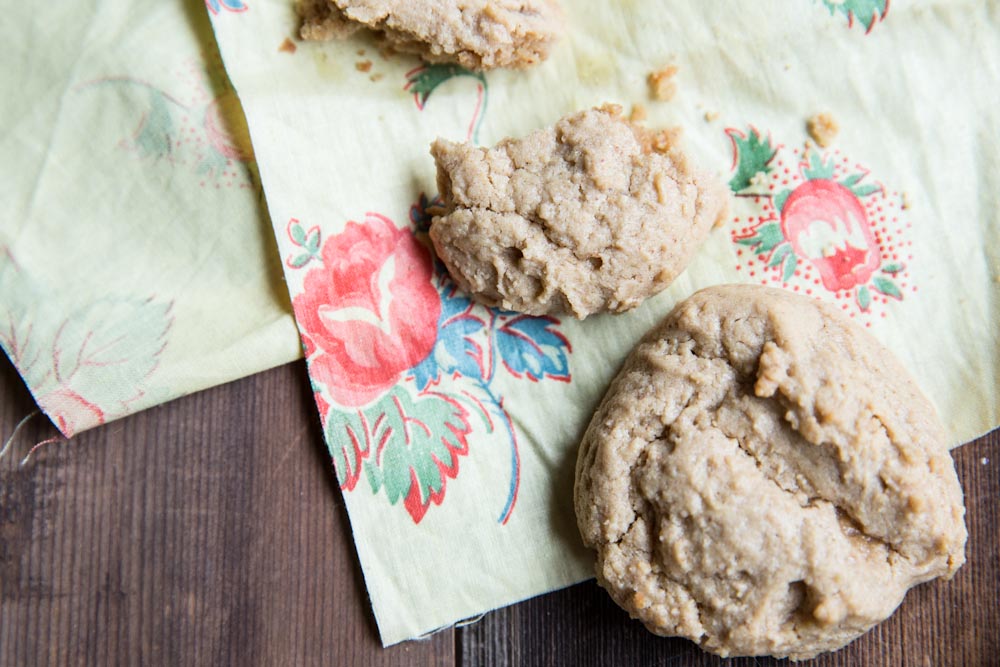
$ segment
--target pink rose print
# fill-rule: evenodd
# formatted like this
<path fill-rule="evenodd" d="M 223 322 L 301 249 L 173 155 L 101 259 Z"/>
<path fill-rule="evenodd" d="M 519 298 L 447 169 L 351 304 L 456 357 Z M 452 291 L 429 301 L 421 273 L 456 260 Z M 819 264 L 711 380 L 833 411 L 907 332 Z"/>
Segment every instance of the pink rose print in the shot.
<path fill-rule="evenodd" d="M 433 266 L 430 253 L 410 228 L 400 229 L 385 216 L 368 213 L 363 223 L 349 221 L 340 233 L 324 241 L 320 225 L 306 226 L 296 218 L 289 219 L 286 230 L 291 252 L 284 257 L 287 270 L 306 271 L 302 293 L 292 299 L 310 369 L 313 391 L 341 488 L 348 493 L 363 482 L 393 505 L 402 505 L 415 525 L 423 521 L 432 506 L 444 503 L 448 481 L 458 477 L 461 460 L 469 455 L 472 438 L 505 440 L 510 449 L 506 496 L 496 522 L 505 526 L 510 520 L 518 497 L 521 469 L 517 431 L 496 381 L 499 377 L 530 382 L 551 381 L 570 382 L 569 356 L 572 348 L 553 317 L 538 318 L 487 308 L 457 291 L 440 263 Z M 410 219 L 417 231 L 426 231 L 431 218 L 428 209 L 441 201 L 422 195 L 410 210 Z"/>
<path fill-rule="evenodd" d="M 818 271 L 825 288 L 831 291 L 848 290 L 867 283 L 880 264 L 879 250 L 864 208 L 855 194 L 845 186 L 825 178 L 804 182 L 787 198 L 781 212 L 781 228 L 796 254 L 808 259 Z"/>
<path fill-rule="evenodd" d="M 441 307 L 440 298 L 431 281 L 432 263 L 429 251 L 418 242 L 410 231 L 398 229 L 387 217 L 369 213 L 364 224 L 349 222 L 341 233 L 328 239 L 321 250 L 322 265 L 310 270 L 304 281 L 304 290 L 292 303 L 307 346 L 315 346 L 317 353 L 311 360 L 312 377 L 327 388 L 333 400 L 345 407 L 360 407 L 379 397 L 395 384 L 403 373 L 426 358 L 434 346 Z"/>

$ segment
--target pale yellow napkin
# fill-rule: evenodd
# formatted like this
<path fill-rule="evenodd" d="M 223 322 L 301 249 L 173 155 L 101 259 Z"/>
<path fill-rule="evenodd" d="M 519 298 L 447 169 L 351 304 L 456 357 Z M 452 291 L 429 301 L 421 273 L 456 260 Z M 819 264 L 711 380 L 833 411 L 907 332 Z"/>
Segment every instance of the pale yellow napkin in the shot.
<path fill-rule="evenodd" d="M 0 32 L 6 56 L 0 86 L 0 197 L 5 209 L 0 224 L 0 344 L 18 369 L 43 410 L 66 436 L 163 401 L 290 361 L 301 355 L 238 100 L 226 78 L 202 3 L 179 0 L 142 4 L 92 0 L 68 3 L 15 3 L 5 10 Z"/>
<path fill-rule="evenodd" d="M 298 24 L 290 0 L 248 0 L 245 12 L 221 11 L 212 19 L 227 69 L 243 101 L 326 432 L 343 488 L 376 618 L 386 645 L 419 635 L 466 617 L 590 577 L 592 559 L 580 546 L 570 500 L 577 441 L 616 368 L 635 341 L 677 301 L 703 286 L 732 282 L 775 284 L 837 304 L 896 352 L 937 405 L 955 443 L 966 441 L 998 424 L 998 302 L 1000 275 L 997 213 L 1000 25 L 993 3 L 928 1 L 907 3 L 867 2 L 820 2 L 816 0 L 565 2 L 569 32 L 546 63 L 528 71 L 480 75 L 397 56 L 385 60 L 367 35 L 331 44 L 289 44 Z M 730 183 L 735 195 L 731 215 L 669 290 L 628 315 L 569 320 L 523 318 L 473 305 L 453 289 L 412 232 L 426 222 L 425 208 L 436 187 L 427 145 L 437 136 L 491 143 L 550 124 L 565 113 L 606 102 L 645 104 L 651 126 L 681 125 L 692 157 Z M 827 111 L 841 128 L 831 147 L 806 149 L 806 118 Z M 673 63 L 678 92 L 671 102 L 649 101 L 646 75 Z"/>

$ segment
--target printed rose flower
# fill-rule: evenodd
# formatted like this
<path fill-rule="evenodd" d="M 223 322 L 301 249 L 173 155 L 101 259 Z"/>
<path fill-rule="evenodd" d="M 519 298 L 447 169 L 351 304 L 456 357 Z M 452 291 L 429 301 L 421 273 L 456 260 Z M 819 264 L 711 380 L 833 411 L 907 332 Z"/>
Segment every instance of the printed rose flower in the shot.
<path fill-rule="evenodd" d="M 781 226 L 783 235 L 791 244 L 795 253 L 808 259 L 819 272 L 824 286 L 831 291 L 848 290 L 868 282 L 880 263 L 880 253 L 864 208 L 854 193 L 846 187 L 831 180 L 815 179 L 800 185 L 786 200 L 781 211 Z"/>
<path fill-rule="evenodd" d="M 432 261 L 428 250 L 417 241 L 409 230 L 400 230 L 387 218 L 370 213 L 364 224 L 349 222 L 343 232 L 327 240 L 322 248 L 322 266 L 311 270 L 305 278 L 304 291 L 294 299 L 293 306 L 305 340 L 313 377 L 326 386 L 332 398 L 343 406 L 358 407 L 371 402 L 396 383 L 402 373 L 424 360 L 431 351 L 437 337 L 437 324 L 441 309 L 440 297 L 431 282 Z"/>

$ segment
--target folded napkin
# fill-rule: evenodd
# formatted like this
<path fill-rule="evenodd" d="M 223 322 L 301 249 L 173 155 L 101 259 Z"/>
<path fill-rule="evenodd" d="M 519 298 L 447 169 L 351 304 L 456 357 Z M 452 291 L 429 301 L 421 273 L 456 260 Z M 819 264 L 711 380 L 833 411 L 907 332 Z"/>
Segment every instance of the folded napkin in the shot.
<path fill-rule="evenodd" d="M 898 5 L 882 1 L 783 0 L 692 2 L 565 2 L 569 33 L 544 64 L 527 71 L 478 73 L 381 53 L 369 34 L 327 44 L 294 43 L 297 20 L 290 0 L 251 0 L 213 7 L 213 24 L 228 72 L 243 101 L 325 433 L 339 476 L 382 640 L 390 645 L 508 603 L 590 577 L 592 559 L 580 546 L 571 504 L 576 445 L 598 400 L 632 344 L 680 299 L 705 286 L 732 281 L 776 285 L 836 304 L 896 352 L 937 406 L 956 444 L 998 424 L 1000 250 L 994 193 L 1000 190 L 1000 105 L 996 104 L 1000 22 L 990 3 L 915 1 Z M 456 290 L 419 237 L 436 193 L 429 143 L 437 136 L 489 143 L 539 128 L 570 112 L 606 102 L 645 104 L 651 126 L 681 125 L 692 159 L 718 173 L 735 193 L 730 215 L 671 288 L 629 314 L 586 319 L 532 318 L 478 306 Z M 677 92 L 669 103 L 650 101 L 647 75 L 673 64 Z M 806 120 L 820 110 L 829 113 L 819 130 L 840 126 L 835 142 L 824 149 L 807 142 Z"/>
<path fill-rule="evenodd" d="M 89 1 L 68 3 L 15 3 L 7 9 L 0 31 L 7 55 L 0 85 L 0 197 L 6 208 L 0 224 L 0 345 L 14 363 L 42 409 L 66 436 L 166 400 L 296 359 L 301 355 L 239 102 L 223 70 L 204 10 L 200 4 L 173 0 L 140 7 L 130 3 Z"/>

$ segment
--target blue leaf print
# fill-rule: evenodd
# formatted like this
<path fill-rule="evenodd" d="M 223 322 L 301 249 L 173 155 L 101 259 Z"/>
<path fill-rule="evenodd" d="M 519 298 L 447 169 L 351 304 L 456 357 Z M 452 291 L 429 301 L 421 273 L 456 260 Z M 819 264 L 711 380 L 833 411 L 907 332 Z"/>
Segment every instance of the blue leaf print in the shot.
<path fill-rule="evenodd" d="M 503 324 L 497 331 L 497 348 L 505 367 L 516 377 L 526 377 L 533 382 L 546 378 L 569 382 L 570 376 L 567 353 L 572 351 L 570 345 L 565 337 L 553 328 L 557 321 L 547 317 L 533 317 L 521 315 Z"/>
<path fill-rule="evenodd" d="M 447 285 L 441 291 L 441 302 L 442 308 L 438 324 L 438 338 L 430 355 L 412 369 L 412 376 L 420 391 L 439 379 L 442 373 L 448 375 L 456 374 L 473 379 L 488 379 L 487 358 L 492 352 L 472 338 L 487 327 L 486 321 L 472 314 L 473 307 L 470 298 L 459 295 L 453 285 Z"/>
<path fill-rule="evenodd" d="M 472 303 L 470 298 L 461 295 L 452 284 L 447 284 L 441 291 L 441 301 L 442 309 L 439 321 L 439 327 L 445 326 L 450 319 L 459 314 L 469 310 Z"/>
<path fill-rule="evenodd" d="M 434 351 L 434 355 L 441 370 L 447 374 L 457 373 L 468 378 L 484 379 L 488 372 L 484 360 L 484 354 L 489 354 L 472 337 L 485 328 L 485 323 L 477 317 L 470 315 L 465 315 L 454 319 L 440 330 L 438 344 Z"/>
<path fill-rule="evenodd" d="M 415 382 L 418 390 L 422 391 L 429 385 L 437 381 L 440 376 L 440 371 L 435 360 L 435 355 L 433 349 L 432 352 L 421 362 L 412 368 L 411 375 Z"/>
<path fill-rule="evenodd" d="M 218 14 L 222 8 L 233 12 L 242 12 L 249 8 L 243 0 L 205 0 L 207 8 L 214 14 Z"/>

